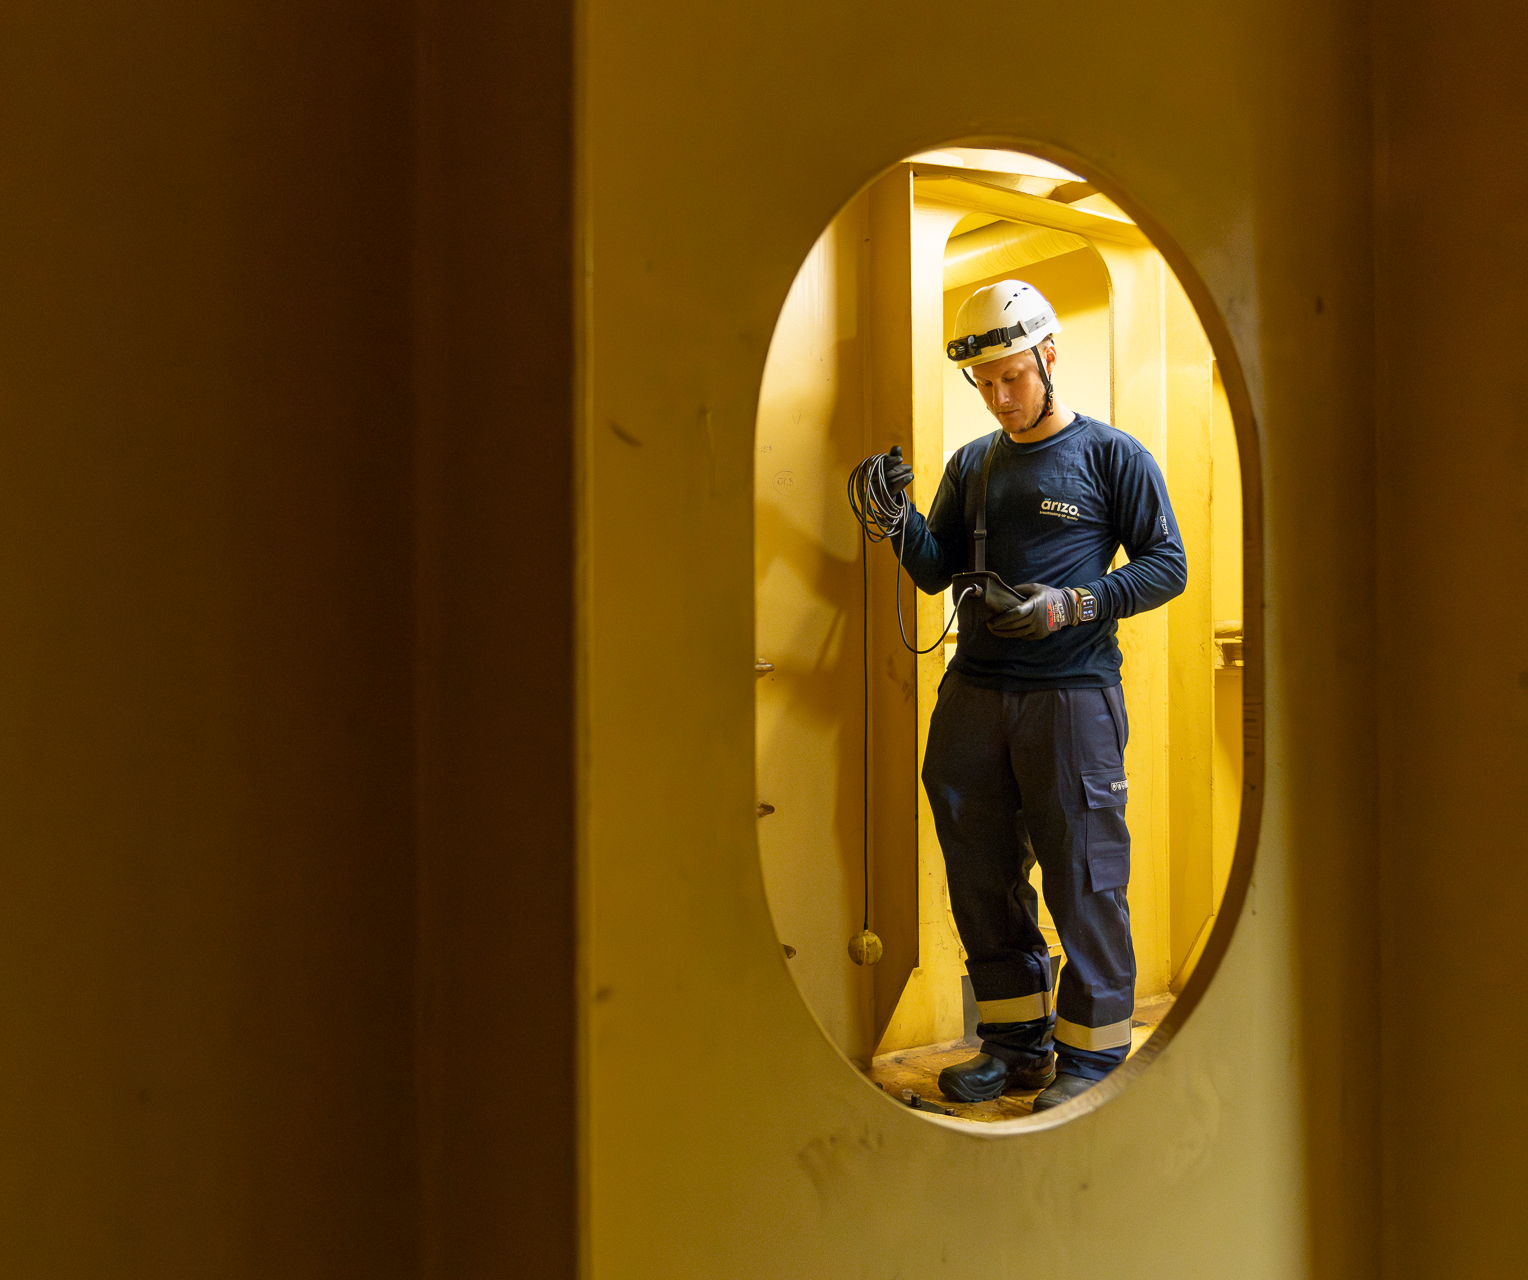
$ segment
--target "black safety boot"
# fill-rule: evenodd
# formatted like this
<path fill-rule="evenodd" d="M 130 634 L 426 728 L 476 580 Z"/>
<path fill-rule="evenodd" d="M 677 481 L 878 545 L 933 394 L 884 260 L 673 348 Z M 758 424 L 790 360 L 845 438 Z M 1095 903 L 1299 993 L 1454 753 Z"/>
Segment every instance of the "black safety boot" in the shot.
<path fill-rule="evenodd" d="M 1032 1104 L 1032 1111 L 1038 1112 L 1059 1106 L 1078 1096 L 1098 1082 L 1068 1073 L 1062 1073 L 1055 1076 L 1054 1081 L 1035 1098 Z"/>
<path fill-rule="evenodd" d="M 1026 1064 L 1012 1066 L 1003 1060 L 981 1052 L 970 1060 L 944 1068 L 938 1079 L 939 1088 L 945 1096 L 961 1102 L 978 1102 L 992 1100 L 1009 1090 L 1025 1091 L 1043 1088 L 1055 1078 L 1055 1054 L 1049 1053 Z"/>

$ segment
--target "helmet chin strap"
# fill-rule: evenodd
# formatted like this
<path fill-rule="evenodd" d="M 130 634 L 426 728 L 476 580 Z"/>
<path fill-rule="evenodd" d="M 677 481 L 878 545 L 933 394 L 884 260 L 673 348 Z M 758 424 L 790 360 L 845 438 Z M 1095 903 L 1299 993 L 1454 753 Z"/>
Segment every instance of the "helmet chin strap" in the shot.
<path fill-rule="evenodd" d="M 1036 429 L 1054 410 L 1054 387 L 1041 354 L 1041 343 L 1030 349 L 1034 356 L 1038 372 L 1046 391 L 1046 399 L 1041 411 L 1035 420 L 1028 426 L 1020 429 L 1020 434 Z M 961 372 L 966 381 L 974 388 L 981 390 L 967 368 L 962 367 Z"/>
<path fill-rule="evenodd" d="M 1045 401 L 1038 418 L 1026 426 L 1019 427 L 1019 435 L 1033 430 L 1051 416 L 1051 409 L 1056 408 L 1056 388 L 1051 384 L 1050 373 L 1045 366 L 1045 361 L 1041 356 L 1041 344 L 1036 343 L 1030 349 L 1034 354 L 1034 367 L 1041 371 L 1041 382 L 1045 382 Z"/>
<path fill-rule="evenodd" d="M 1037 344 L 1032 350 L 1040 377 L 1046 390 L 1046 399 L 1041 411 L 1035 420 L 1028 427 L 1022 428 L 1024 432 L 1034 430 L 1052 413 L 1054 405 L 1054 391 L 1053 384 L 1041 354 L 1041 344 Z"/>

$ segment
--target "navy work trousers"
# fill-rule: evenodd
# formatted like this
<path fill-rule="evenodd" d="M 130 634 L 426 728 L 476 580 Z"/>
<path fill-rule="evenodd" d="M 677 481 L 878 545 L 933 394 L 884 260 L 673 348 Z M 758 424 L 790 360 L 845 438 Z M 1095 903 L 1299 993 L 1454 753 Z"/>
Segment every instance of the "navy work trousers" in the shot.
<path fill-rule="evenodd" d="M 1059 1071 L 1097 1080 L 1125 1060 L 1134 1003 L 1135 963 L 1126 895 L 1130 840 L 1124 817 L 1128 786 L 1122 765 L 1128 730 L 1121 687 L 1053 689 L 1014 693 L 982 688 L 952 670 L 944 679 L 933 715 L 922 774 L 945 860 L 951 902 L 978 1005 L 983 1050 L 1019 1065 L 1055 1046 Z M 1054 1007 L 1047 942 L 1037 926 L 1037 894 L 1028 877 L 1035 862 L 1065 956 Z"/>

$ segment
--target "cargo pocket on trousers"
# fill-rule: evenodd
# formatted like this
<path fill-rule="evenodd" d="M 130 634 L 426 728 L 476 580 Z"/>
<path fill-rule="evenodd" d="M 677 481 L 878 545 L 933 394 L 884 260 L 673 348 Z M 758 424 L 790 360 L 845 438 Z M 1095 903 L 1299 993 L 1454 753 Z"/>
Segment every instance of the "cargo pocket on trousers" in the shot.
<path fill-rule="evenodd" d="M 1086 770 L 1081 774 L 1084 799 L 1086 804 L 1086 854 L 1090 890 L 1095 892 L 1126 887 L 1128 883 L 1130 839 L 1125 819 L 1125 808 L 1128 797 L 1128 782 L 1122 768 Z"/>

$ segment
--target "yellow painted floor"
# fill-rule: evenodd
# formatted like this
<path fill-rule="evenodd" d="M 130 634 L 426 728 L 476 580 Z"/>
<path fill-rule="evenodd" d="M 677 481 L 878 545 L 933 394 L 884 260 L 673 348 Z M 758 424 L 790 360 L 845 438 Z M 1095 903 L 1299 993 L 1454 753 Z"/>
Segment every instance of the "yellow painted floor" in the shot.
<path fill-rule="evenodd" d="M 867 1073 L 872 1080 L 894 1098 L 904 1098 L 904 1091 L 911 1091 L 964 1119 L 979 1122 L 994 1122 L 1028 1116 L 1037 1091 L 1009 1093 L 989 1102 L 966 1104 L 945 1098 L 939 1091 L 936 1078 L 944 1067 L 971 1057 L 981 1050 L 975 1038 L 904 1050 L 876 1057 Z M 1172 1006 L 1175 997 L 1169 994 L 1137 1002 L 1133 1016 L 1131 1054 L 1140 1049 Z"/>

